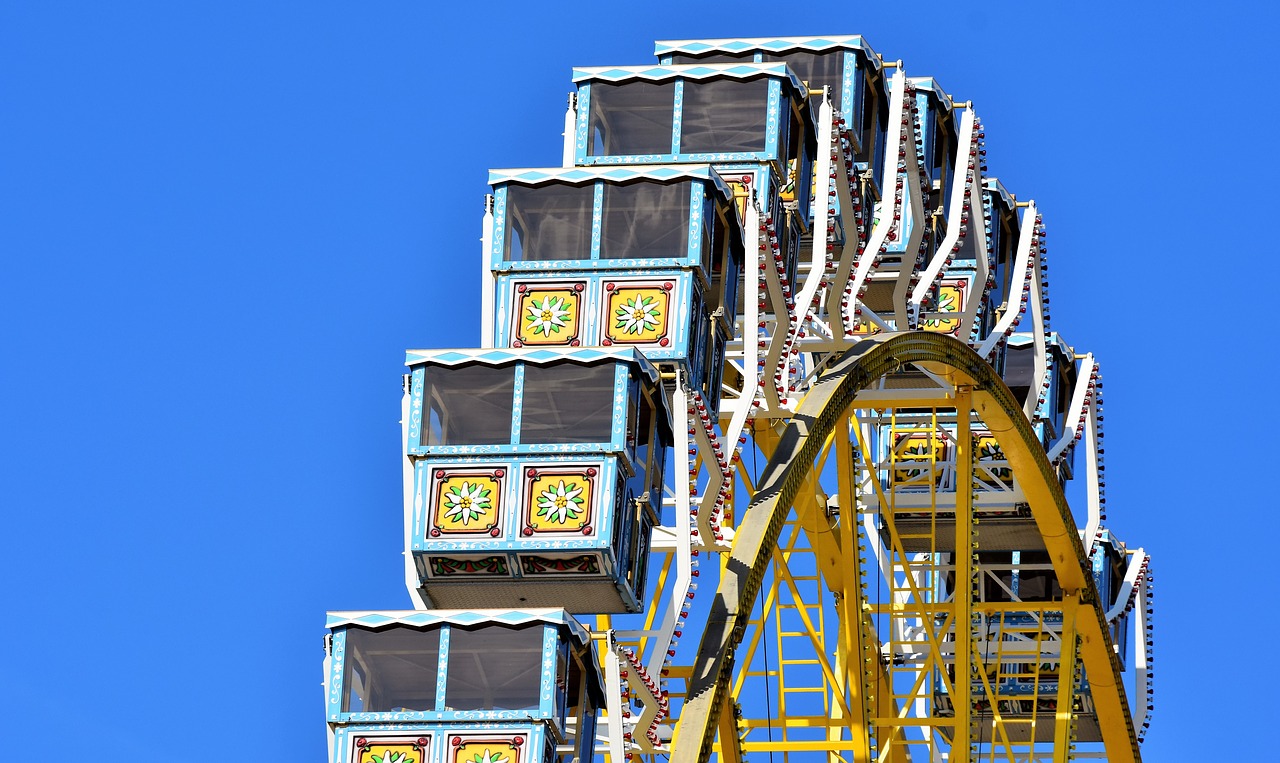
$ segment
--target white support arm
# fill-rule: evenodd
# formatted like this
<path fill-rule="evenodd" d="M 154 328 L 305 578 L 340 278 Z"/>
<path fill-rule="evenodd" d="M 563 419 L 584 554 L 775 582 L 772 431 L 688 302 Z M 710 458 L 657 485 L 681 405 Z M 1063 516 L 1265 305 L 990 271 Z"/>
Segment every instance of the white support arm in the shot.
<path fill-rule="evenodd" d="M 1098 451 L 1099 447 L 1096 404 L 1092 404 L 1089 409 L 1085 424 L 1085 436 L 1087 440 L 1086 459 L 1086 480 L 1088 516 L 1082 539 L 1087 557 L 1091 554 L 1096 543 L 1102 519 L 1101 505 L 1102 489 L 1100 464 Z"/>
<path fill-rule="evenodd" d="M 889 123 L 891 127 L 886 134 L 886 157 L 881 185 L 882 199 L 875 205 L 880 219 L 873 229 L 853 274 L 845 290 L 839 310 L 843 320 L 846 334 L 850 334 L 856 329 L 858 321 L 853 318 L 853 310 L 864 284 L 879 260 L 880 248 L 885 245 L 896 214 L 900 215 L 899 205 L 902 195 L 896 191 L 899 175 L 897 157 L 904 141 L 903 129 L 891 129 L 900 126 L 905 113 L 909 116 L 909 110 L 906 105 L 906 77 L 899 67 L 894 73 L 890 85 L 889 108 Z"/>
<path fill-rule="evenodd" d="M 742 391 L 731 411 L 727 427 L 722 424 L 722 431 L 727 442 L 736 444 L 754 407 L 760 384 L 761 377 L 759 365 L 760 355 L 758 326 L 760 317 L 759 305 L 762 297 L 762 284 L 759 274 L 760 243 L 759 238 L 759 211 L 753 198 L 749 196 L 746 201 L 746 217 L 744 229 L 744 252 L 754 252 L 756 257 L 756 272 L 752 274 L 749 262 L 744 262 L 743 274 L 743 313 L 740 321 L 743 352 L 742 365 Z"/>
<path fill-rule="evenodd" d="M 975 130 L 975 114 L 971 108 L 966 108 L 961 117 L 960 135 L 958 145 L 966 148 L 957 152 L 952 177 L 953 190 L 947 216 L 949 223 L 946 235 L 923 272 L 909 299 L 909 311 L 919 310 L 922 302 L 961 243 L 960 231 L 965 226 L 962 222 L 964 205 L 973 187 L 980 187 L 980 179 L 975 169 L 972 181 L 967 167 L 969 152 L 976 143 Z"/>
<path fill-rule="evenodd" d="M 1004 313 L 976 351 L 985 358 L 994 350 L 996 346 L 1008 333 L 1012 333 L 1014 323 L 1027 302 L 1023 291 L 1029 285 L 1030 269 L 1033 263 L 1033 243 L 1038 244 L 1038 237 L 1035 232 L 1035 224 L 1036 210 L 1035 203 L 1031 202 L 1024 216 L 1024 234 L 1019 236 L 1018 248 L 1013 266 L 1014 278 L 1006 297 Z M 1033 392 L 1037 391 L 1039 387 L 1034 387 Z M 1030 393 L 1027 398 L 1032 399 Z"/>
<path fill-rule="evenodd" d="M 494 317 L 495 281 L 491 267 L 492 246 L 494 223 L 494 200 L 492 195 L 486 195 L 485 210 L 482 226 L 481 289 L 481 328 L 480 347 L 485 348 L 494 348 Z"/>
<path fill-rule="evenodd" d="M 659 676 L 668 657 L 667 652 L 675 643 L 675 632 L 680 626 L 680 613 L 689 593 L 692 573 L 691 508 L 689 471 L 682 461 L 682 454 L 687 457 L 689 444 L 688 421 L 675 424 L 673 449 L 677 456 L 673 462 L 677 467 L 674 474 L 675 494 L 675 524 L 670 530 L 673 537 L 676 572 L 670 600 L 664 606 L 652 652 L 646 666 L 650 674 Z M 688 398 L 677 369 L 677 383 L 671 399 L 671 410 L 676 414 L 687 409 Z"/>
<path fill-rule="evenodd" d="M 629 758 L 624 737 L 626 730 L 623 712 L 622 683 L 620 675 L 621 665 L 614 632 L 610 631 L 606 636 L 606 643 L 603 652 L 605 686 L 606 690 L 605 703 L 608 745 L 608 754 L 611 761 L 626 762 Z"/>
<path fill-rule="evenodd" d="M 1130 599 L 1134 594 L 1134 590 L 1138 577 L 1147 561 L 1147 556 L 1141 547 L 1131 555 L 1124 579 L 1114 601 L 1106 614 L 1106 622 L 1111 623 L 1127 609 Z"/>
<path fill-rule="evenodd" d="M 1052 462 L 1060 455 L 1075 441 L 1083 419 L 1085 419 L 1085 405 L 1093 407 L 1093 400 L 1089 392 L 1089 380 L 1098 366 L 1091 352 L 1083 359 L 1068 412 L 1066 412 L 1064 420 L 1068 422 L 1058 440 L 1054 442 L 1047 452 L 1048 461 Z"/>

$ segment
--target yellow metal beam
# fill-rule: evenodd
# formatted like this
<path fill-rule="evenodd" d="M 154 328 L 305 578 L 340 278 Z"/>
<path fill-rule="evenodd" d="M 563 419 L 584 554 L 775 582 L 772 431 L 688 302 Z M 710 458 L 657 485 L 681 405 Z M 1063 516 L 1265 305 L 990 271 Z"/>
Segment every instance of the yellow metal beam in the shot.
<path fill-rule="evenodd" d="M 953 600 L 955 631 L 955 675 L 953 701 L 956 725 L 949 760 L 953 763 L 969 763 L 970 756 L 973 668 L 972 606 L 974 565 L 972 500 L 973 470 L 973 445 L 971 435 L 971 387 L 963 386 L 957 390 L 956 410 L 955 457 L 956 468 L 954 561 L 956 569 Z"/>
<path fill-rule="evenodd" d="M 973 386 L 974 407 L 996 436 L 1024 492 L 1065 594 L 1081 597 L 1081 655 L 1092 687 L 1109 759 L 1118 763 L 1140 761 L 1132 720 L 1093 580 L 1085 571 L 1086 562 L 1075 524 L 1053 470 L 1019 405 L 994 370 L 965 343 L 946 335 L 930 332 L 881 334 L 858 343 L 814 383 L 791 420 L 765 470 L 727 559 L 693 668 L 688 694 L 672 746 L 671 763 L 701 763 L 710 755 L 725 694 L 733 672 L 735 653 L 787 514 L 830 433 L 846 416 L 858 392 L 909 364 L 918 364 L 954 386 Z"/>
<path fill-rule="evenodd" d="M 1072 699 L 1076 689 L 1075 675 L 1077 666 L 1076 631 L 1076 617 L 1078 613 L 1078 604 L 1074 596 L 1066 596 L 1064 600 L 1063 620 L 1061 638 L 1061 653 L 1059 663 L 1058 678 L 1059 682 L 1056 709 L 1054 733 L 1054 763 L 1068 763 L 1072 739 L 1074 704 Z"/>

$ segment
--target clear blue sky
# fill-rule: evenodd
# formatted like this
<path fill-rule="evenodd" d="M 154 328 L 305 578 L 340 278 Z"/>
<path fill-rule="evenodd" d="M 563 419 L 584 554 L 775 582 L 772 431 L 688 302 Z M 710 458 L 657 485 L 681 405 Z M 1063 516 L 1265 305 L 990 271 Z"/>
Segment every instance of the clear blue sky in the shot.
<path fill-rule="evenodd" d="M 726 14 L 705 3 L 590 4 L 369 2 L 41 2 L 0 5 L 0 508 L 0 587 L 7 656 L 0 707 L 8 760 L 81 754 L 99 761 L 319 761 L 325 756 L 320 661 L 325 610 L 408 607 L 402 586 L 398 422 L 403 349 L 478 344 L 480 223 L 487 168 L 556 165 L 571 66 L 650 62 L 655 38 L 858 33 L 912 75 L 932 75 L 985 118 L 991 173 L 1043 207 L 1049 232 L 1054 324 L 1072 344 L 1098 353 L 1105 373 L 1110 523 L 1124 539 L 1156 554 L 1159 701 L 1146 760 L 1183 760 L 1221 745 L 1253 761 L 1275 754 L 1263 714 L 1280 679 L 1269 637 L 1277 623 L 1270 543 L 1280 529 L 1270 461 L 1276 341 L 1264 292 L 1274 288 L 1274 152 L 1277 19 L 1236 3 L 1033 3 L 738 3 Z"/>

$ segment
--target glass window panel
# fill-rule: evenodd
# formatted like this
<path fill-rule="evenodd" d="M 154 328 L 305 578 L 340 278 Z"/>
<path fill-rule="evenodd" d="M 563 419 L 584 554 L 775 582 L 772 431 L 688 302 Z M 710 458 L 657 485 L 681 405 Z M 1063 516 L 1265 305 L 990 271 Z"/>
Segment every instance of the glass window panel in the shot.
<path fill-rule="evenodd" d="M 567 695 L 568 705 L 566 709 L 567 718 L 572 722 L 580 723 L 584 705 L 585 691 L 584 673 L 581 655 L 575 653 L 569 657 Z"/>
<path fill-rule="evenodd" d="M 690 183 L 666 184 L 646 181 L 620 185 L 605 185 L 602 216 L 600 258 L 605 259 L 683 257 L 687 255 L 687 243 L 690 208 Z"/>
<path fill-rule="evenodd" d="M 719 269 L 719 264 L 715 248 L 716 238 L 714 231 L 716 231 L 716 206 L 714 202 L 703 196 L 703 212 L 701 224 L 700 256 L 703 273 L 708 280 L 713 279 L 713 273 Z"/>
<path fill-rule="evenodd" d="M 874 175 L 878 182 L 883 182 L 885 169 L 888 120 L 888 107 L 868 112 L 868 119 L 874 129 L 874 134 L 864 138 L 872 148 L 872 156 Z"/>
<path fill-rule="evenodd" d="M 511 432 L 514 386 L 514 367 L 477 366 L 451 367 L 428 367 L 424 379 L 424 422 L 421 444 L 426 446 L 449 445 L 506 444 L 511 443 Z"/>
<path fill-rule="evenodd" d="M 1035 372 L 1035 349 L 1033 344 L 1028 344 L 1021 346 L 1008 345 L 1006 349 L 1003 379 L 1020 404 L 1025 404 Z"/>
<path fill-rule="evenodd" d="M 729 80 L 685 81 L 682 114 L 681 153 L 704 153 L 764 151 L 768 104 L 768 78 L 749 81 Z"/>
<path fill-rule="evenodd" d="M 834 108 L 838 114 L 842 107 L 843 70 L 845 51 L 833 50 L 824 52 L 815 52 L 795 51 L 779 55 L 765 55 L 764 61 L 781 61 L 787 63 L 794 73 L 813 90 L 818 90 L 825 86 L 830 87 L 830 97 Z"/>
<path fill-rule="evenodd" d="M 523 398 L 520 441 L 527 444 L 604 443 L 611 440 L 615 365 L 582 366 L 568 363 L 547 366 L 526 365 Z"/>
<path fill-rule="evenodd" d="M 932 169 L 932 179 L 941 182 L 944 188 L 951 169 L 952 158 L 949 154 L 950 142 L 950 118 L 939 109 L 936 117 L 935 136 L 931 163 Z"/>
<path fill-rule="evenodd" d="M 380 631 L 352 628 L 346 629 L 343 712 L 431 711 L 435 709 L 439 653 L 439 633 L 437 629 L 420 629 L 403 626 L 394 626 Z"/>
<path fill-rule="evenodd" d="M 955 260 L 964 260 L 976 262 L 978 249 L 976 245 L 979 237 L 985 235 L 980 226 L 981 218 L 970 211 L 968 229 L 965 234 L 964 238 L 960 239 L 960 246 L 955 256 Z M 960 219 L 948 220 L 948 225 L 959 226 L 963 224 L 963 213 Z M 972 206 L 966 202 L 962 207 Z M 949 209 L 950 202 L 948 200 L 947 204 Z M 968 195 L 966 190 L 964 195 Z"/>
<path fill-rule="evenodd" d="M 594 753 L 597 719 L 596 709 L 588 697 L 588 702 L 582 715 L 583 721 L 577 736 L 577 761 L 589 761 L 594 759 Z"/>
<path fill-rule="evenodd" d="M 1026 602 L 1054 601 L 1061 599 L 1061 590 L 1054 572 L 1050 569 L 1038 569 L 1034 570 L 1020 569 L 1018 575 L 1019 579 L 1018 594 L 1020 600 Z M 1018 562 L 1023 565 L 1048 565 L 1051 561 L 1047 552 L 1037 551 L 1022 551 Z"/>
<path fill-rule="evenodd" d="M 988 568 L 982 573 L 983 587 L 983 600 L 989 602 L 1002 602 L 1011 600 L 1009 592 L 1013 590 L 1012 553 L 1007 551 L 987 552 L 979 551 L 980 564 Z M 948 582 L 954 586 L 954 576 Z"/>
<path fill-rule="evenodd" d="M 445 701 L 446 710 L 536 710 L 539 704 L 543 635 L 544 628 L 540 623 L 519 628 L 511 628 L 495 625 L 470 630 L 454 627 L 450 635 Z"/>
<path fill-rule="evenodd" d="M 670 154 L 674 116 L 674 83 L 655 83 L 638 81 L 621 84 L 593 82 L 590 87 L 590 113 L 589 130 L 591 134 L 590 155 L 597 156 L 605 155 Z"/>
<path fill-rule="evenodd" d="M 648 476 L 650 450 L 655 446 L 654 419 L 654 406 L 645 391 L 641 389 L 638 393 L 639 403 L 635 428 L 636 441 L 635 446 L 635 453 L 637 492 L 642 493 L 649 489 Z M 655 503 L 657 496 L 651 496 Z"/>
<path fill-rule="evenodd" d="M 859 140 L 862 144 L 860 148 L 865 152 L 868 147 L 865 141 L 866 130 L 864 128 L 865 115 L 869 105 L 867 101 L 869 91 L 867 76 L 859 70 L 855 72 L 851 84 L 853 91 L 850 95 L 853 99 L 853 107 L 851 111 L 852 120 L 847 126 L 850 130 L 855 132 Z"/>
<path fill-rule="evenodd" d="M 574 186 L 563 183 L 533 187 L 520 185 L 507 185 L 507 221 L 505 237 L 505 251 L 507 261 L 537 261 L 571 259 L 590 259 L 593 196 L 595 191 L 591 185 Z"/>
<path fill-rule="evenodd" d="M 994 305 L 1003 305 L 1011 286 L 1016 240 L 1016 231 L 1011 225 L 1017 222 L 994 193 L 984 192 L 984 199 L 989 201 L 988 211 L 992 218 L 992 246 L 991 253 L 996 262 L 995 284 L 991 291 L 991 300 Z M 980 230 L 976 235 L 983 235 Z"/>
<path fill-rule="evenodd" d="M 739 279 L 733 253 L 730 247 L 730 235 L 728 218 L 722 210 L 711 214 L 713 232 L 710 279 L 711 279 L 712 310 L 723 308 L 728 322 L 731 326 L 735 317 L 737 283 Z"/>
<path fill-rule="evenodd" d="M 1054 413 L 1055 434 L 1061 435 L 1064 431 L 1065 420 L 1069 409 L 1076 382 L 1074 360 L 1056 350 L 1051 354 L 1055 359 L 1056 371 L 1054 375 L 1055 399 L 1056 409 Z"/>

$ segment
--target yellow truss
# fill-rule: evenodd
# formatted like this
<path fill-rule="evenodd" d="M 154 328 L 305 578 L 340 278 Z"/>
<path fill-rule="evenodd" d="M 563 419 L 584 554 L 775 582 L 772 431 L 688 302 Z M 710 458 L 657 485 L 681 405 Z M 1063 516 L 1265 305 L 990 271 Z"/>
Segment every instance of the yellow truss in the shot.
<path fill-rule="evenodd" d="M 672 698 L 682 704 L 670 750 L 672 763 L 701 763 L 714 753 L 725 763 L 738 763 L 746 753 L 804 753 L 826 753 L 830 762 L 929 760 L 940 746 L 948 748 L 950 762 L 1039 758 L 1067 761 L 1072 751 L 1074 693 L 1081 666 L 1088 675 L 1104 746 L 1111 761 L 1140 761 L 1119 667 L 1077 530 L 1056 477 L 1022 410 L 996 373 L 964 343 L 942 333 L 881 334 L 854 347 L 818 379 L 784 429 L 757 422 L 751 434 L 769 460 L 756 485 L 739 465 L 740 490 L 753 497 L 735 529 L 732 551 L 721 558 L 719 583 L 693 665 L 671 668 Z M 944 570 L 936 553 L 908 554 L 894 525 L 894 477 L 927 481 L 932 496 L 938 464 L 932 447 L 914 457 L 912 470 L 888 468 L 889 488 L 879 485 L 858 414 L 869 406 L 881 412 L 896 406 L 945 414 L 955 427 L 955 485 L 973 485 L 975 459 L 968 430 L 975 415 L 995 436 L 1024 495 L 1063 592 L 1061 602 L 1003 604 L 974 601 L 976 545 L 973 529 L 972 491 L 955 490 L 954 521 L 958 529 L 953 563 Z M 874 486 L 886 521 L 892 573 L 889 603 L 870 601 L 864 576 L 867 542 L 856 519 L 859 481 Z M 1001 708 L 1022 700 L 1000 692 L 1000 679 L 1014 677 L 1039 682 L 1046 637 L 1045 618 L 1061 614 L 1057 708 L 1006 718 Z M 878 393 L 863 401 L 856 396 L 911 363 L 944 382 L 935 395 Z M 886 622 L 922 633 L 909 647 L 925 650 L 910 670 L 895 664 L 895 650 L 907 645 L 880 638 Z M 953 702 L 950 716 L 916 709 L 931 706 L 929 676 L 935 676 Z M 1022 641 L 982 640 L 973 623 L 993 622 Z M 949 598 L 916 582 L 953 573 L 954 589 Z M 758 687 L 768 683 L 769 717 L 741 712 L 744 705 L 759 704 Z M 818 478 L 825 472 L 836 475 L 839 495 L 831 506 Z M 1008 616 L 1012 611 L 1033 619 L 1021 635 Z M 938 549 L 936 519 L 924 542 Z M 1044 725 L 1052 725 L 1051 743 L 1037 741 Z"/>

